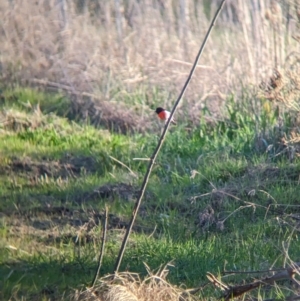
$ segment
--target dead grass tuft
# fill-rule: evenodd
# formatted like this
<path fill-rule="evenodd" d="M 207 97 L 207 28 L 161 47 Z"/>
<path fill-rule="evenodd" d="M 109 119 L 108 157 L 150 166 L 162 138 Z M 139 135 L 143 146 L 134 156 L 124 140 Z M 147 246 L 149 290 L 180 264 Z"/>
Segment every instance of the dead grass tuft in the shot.
<path fill-rule="evenodd" d="M 296 54 L 294 59 L 297 59 L 296 65 L 293 66 L 293 69 L 289 68 L 285 70 L 287 71 L 282 70 L 274 69 L 273 74 L 265 81 L 260 84 L 260 89 L 264 92 L 264 96 L 267 100 L 283 104 L 286 108 L 295 110 L 300 112 L 300 108 L 298 104 L 298 100 L 300 97 L 300 56 Z"/>
<path fill-rule="evenodd" d="M 78 97 L 71 93 L 71 98 L 76 99 L 76 100 L 72 102 L 72 115 L 77 116 L 85 120 L 90 120 L 92 124 L 99 126 L 99 125 L 104 127 L 124 134 L 132 132 L 144 132 L 153 128 L 151 120 L 155 117 L 154 111 L 147 110 L 146 114 L 140 115 L 138 106 L 131 106 L 113 101 L 109 101 L 101 100 L 95 96 L 85 95 Z"/>
<path fill-rule="evenodd" d="M 42 125 L 46 125 L 46 118 L 41 112 L 39 106 L 33 108 L 32 113 L 30 116 L 24 112 L 22 112 L 18 110 L 11 109 L 7 110 L 1 110 L 0 113 L 0 129 L 3 131 L 12 131 L 19 132 L 25 130 L 32 129 L 32 130 L 37 128 Z"/>
<path fill-rule="evenodd" d="M 274 129 L 274 132 L 276 141 L 271 145 L 273 149 L 277 149 L 276 157 L 280 154 L 286 154 L 290 160 L 292 160 L 300 155 L 300 108 L 299 104 L 300 94 L 300 54 L 296 52 L 290 54 L 286 60 L 285 70 L 274 69 L 273 74 L 266 80 L 260 84 L 260 88 L 263 92 L 262 96 L 273 104 L 266 103 L 265 110 L 266 114 L 270 114 L 272 109 L 278 111 L 278 122 Z M 287 111 L 289 118 L 289 124 L 284 124 L 280 116 L 286 113 Z M 258 145 L 261 143 L 257 140 Z"/>
<path fill-rule="evenodd" d="M 77 301 L 119 301 L 123 300 L 130 301 L 150 301 L 154 300 L 161 301 L 178 301 L 199 300 L 183 289 L 172 285 L 173 284 L 168 283 L 166 279 L 168 272 L 167 266 L 160 269 L 155 273 L 150 272 L 149 267 L 146 266 L 149 276 L 142 280 L 138 274 L 126 272 L 118 273 L 114 278 L 112 274 L 101 278 L 96 286 L 74 294 L 72 300 Z"/>

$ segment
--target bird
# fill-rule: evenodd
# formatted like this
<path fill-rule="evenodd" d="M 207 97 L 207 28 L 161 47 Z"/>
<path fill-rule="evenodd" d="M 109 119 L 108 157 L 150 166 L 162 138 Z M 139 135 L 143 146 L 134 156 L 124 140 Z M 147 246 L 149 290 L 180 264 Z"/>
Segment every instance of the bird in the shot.
<path fill-rule="evenodd" d="M 166 122 L 164 123 L 166 124 L 169 118 L 171 113 L 170 112 L 166 110 L 161 107 L 157 107 L 155 111 L 160 119 Z M 176 123 L 174 119 L 172 117 L 171 124 L 172 122 L 175 126 L 176 124 Z"/>

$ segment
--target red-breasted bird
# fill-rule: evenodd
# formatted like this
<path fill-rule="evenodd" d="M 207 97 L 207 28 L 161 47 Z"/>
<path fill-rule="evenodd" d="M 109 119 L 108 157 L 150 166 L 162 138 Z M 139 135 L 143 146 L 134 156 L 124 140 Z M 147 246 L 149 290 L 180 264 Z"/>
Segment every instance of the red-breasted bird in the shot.
<path fill-rule="evenodd" d="M 168 111 L 160 107 L 157 107 L 155 111 L 160 119 L 166 122 L 164 123 L 166 124 L 169 118 L 171 113 Z M 172 117 L 171 124 L 172 122 L 175 126 L 176 124 L 176 123 L 174 119 Z"/>

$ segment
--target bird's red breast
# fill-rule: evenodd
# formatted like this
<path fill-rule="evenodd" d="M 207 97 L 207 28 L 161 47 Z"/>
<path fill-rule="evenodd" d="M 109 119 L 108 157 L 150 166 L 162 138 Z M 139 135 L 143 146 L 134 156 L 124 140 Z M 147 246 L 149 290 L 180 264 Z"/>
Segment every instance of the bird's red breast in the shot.
<path fill-rule="evenodd" d="M 170 114 L 170 113 L 164 110 L 165 111 L 163 111 L 159 113 L 158 112 L 158 117 L 163 120 L 167 120 Z"/>
<path fill-rule="evenodd" d="M 160 107 L 158 107 L 155 112 L 156 112 L 158 116 L 160 119 L 165 121 L 165 124 L 169 118 L 171 114 L 170 112 Z M 177 124 L 176 123 L 172 117 L 171 123 L 172 122 L 173 124 Z"/>

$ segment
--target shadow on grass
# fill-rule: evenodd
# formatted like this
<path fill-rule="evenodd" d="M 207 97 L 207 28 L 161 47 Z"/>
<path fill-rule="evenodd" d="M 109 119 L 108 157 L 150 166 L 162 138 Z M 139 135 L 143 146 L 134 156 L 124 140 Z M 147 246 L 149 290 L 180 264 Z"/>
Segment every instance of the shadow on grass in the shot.
<path fill-rule="evenodd" d="M 97 259 L 99 247 L 95 250 L 91 244 L 81 248 L 77 247 L 70 248 L 68 255 L 61 250 L 55 250 L 49 247 L 47 251 L 33 254 L 24 259 L 18 258 L 17 253 L 22 253 L 21 250 L 4 249 L 1 253 L 8 253 L 0 257 L 7 257 L 4 263 L 0 263 L 0 274 L 4 276 L 0 278 L 0 284 L 2 288 L 0 295 L 1 300 L 31 300 L 40 300 L 44 297 L 48 300 L 61 300 L 64 295 L 64 300 L 68 300 L 68 296 L 77 289 L 81 290 L 90 285 L 97 268 Z M 186 285 L 194 285 L 205 279 L 205 273 L 208 269 L 216 271 L 217 264 L 221 264 L 220 258 L 216 262 L 211 255 L 212 260 L 208 260 L 208 253 L 203 249 L 198 251 L 194 256 L 189 256 L 192 254 L 180 254 L 183 250 L 174 253 L 172 246 L 167 250 L 167 245 L 162 248 L 158 244 L 153 242 L 153 246 L 148 245 L 142 242 L 140 247 L 135 249 L 133 244 L 126 254 L 119 271 L 127 271 L 139 273 L 141 277 L 148 276 L 144 263 L 147 263 L 151 270 L 156 271 L 160 266 L 172 261 L 176 266 L 169 266 L 169 274 L 168 278 L 170 282 L 179 284 L 185 282 Z M 117 249 L 112 245 L 108 245 L 100 273 L 100 277 L 112 273 L 117 253 Z M 144 248 L 142 253 L 140 248 Z M 178 258 L 174 258 L 177 254 Z"/>
<path fill-rule="evenodd" d="M 84 258 L 63 259 L 53 260 L 49 254 L 39 254 L 28 260 L 20 259 L 10 262 L 8 261 L 0 265 L 0 273 L 2 276 L 0 280 L 1 291 L 0 296 L 0 300 L 18 300 L 24 297 L 24 300 L 42 300 L 44 296 L 48 300 L 63 300 L 62 296 L 67 297 L 74 289 L 78 289 L 90 285 L 96 270 L 96 263 Z M 110 264 L 105 262 L 101 271 L 103 274 L 110 271 L 108 264 Z"/>

